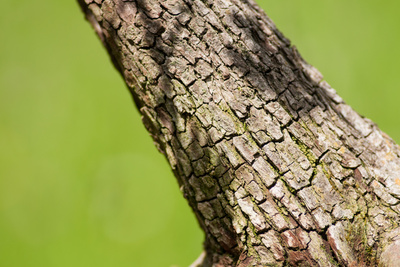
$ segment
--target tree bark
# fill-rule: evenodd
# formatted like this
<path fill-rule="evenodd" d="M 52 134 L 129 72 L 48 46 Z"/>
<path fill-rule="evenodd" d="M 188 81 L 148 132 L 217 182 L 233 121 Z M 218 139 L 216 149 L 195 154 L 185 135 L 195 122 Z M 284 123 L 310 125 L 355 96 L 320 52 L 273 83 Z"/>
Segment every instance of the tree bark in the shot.
<path fill-rule="evenodd" d="M 158 149 L 166 156 L 176 176 L 183 194 L 188 201 L 206 235 L 204 246 L 205 252 L 197 262 L 197 266 L 396 266 L 399 248 L 400 153 L 399 147 L 372 122 L 353 111 L 322 78 L 321 74 L 302 59 L 296 49 L 277 29 L 273 23 L 252 0 L 135 0 L 78 0 L 84 12 L 110 54 L 113 62 L 124 78 L 142 115 L 144 124 L 152 136 Z"/>

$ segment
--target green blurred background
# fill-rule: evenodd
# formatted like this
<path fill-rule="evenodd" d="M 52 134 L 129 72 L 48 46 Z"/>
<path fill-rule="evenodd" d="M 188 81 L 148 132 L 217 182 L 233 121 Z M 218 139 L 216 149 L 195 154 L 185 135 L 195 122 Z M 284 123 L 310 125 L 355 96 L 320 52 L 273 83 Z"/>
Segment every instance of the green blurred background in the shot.
<path fill-rule="evenodd" d="M 143 126 L 126 88 L 90 26 L 84 19 L 75 1 L 21 0 L 17 1 L 2 1 L 0 24 L 0 266 L 46 267 L 51 266 L 188 266 L 200 253 L 203 236 L 192 213 L 180 193 L 176 182 L 164 158 L 157 152 Z M 400 138 L 399 113 L 400 81 L 398 76 L 400 57 L 400 30 L 399 1 L 334 0 L 270 1 L 259 2 L 286 36 L 296 45 L 306 60 L 317 67 L 343 98 L 359 112 L 375 121 L 382 129 L 399 142 Z"/>

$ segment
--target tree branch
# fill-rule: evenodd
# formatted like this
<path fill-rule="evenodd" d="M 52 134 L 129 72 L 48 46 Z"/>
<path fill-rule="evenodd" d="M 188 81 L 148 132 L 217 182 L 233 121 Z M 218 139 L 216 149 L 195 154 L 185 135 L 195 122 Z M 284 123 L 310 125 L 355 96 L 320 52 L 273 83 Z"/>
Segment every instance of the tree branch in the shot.
<path fill-rule="evenodd" d="M 273 23 L 253 1 L 249 0 L 171 0 L 165 1 L 79 0 L 81 7 L 109 52 L 114 64 L 125 80 L 142 115 L 144 124 L 152 136 L 158 149 L 166 156 L 177 178 L 181 188 L 206 234 L 205 253 L 199 260 L 205 266 L 266 266 L 375 266 L 379 263 L 393 267 L 399 244 L 395 239 L 399 226 L 400 176 L 400 151 L 398 146 L 372 122 L 353 111 L 324 80 L 318 71 L 303 60 L 296 49 L 277 29 Z"/>

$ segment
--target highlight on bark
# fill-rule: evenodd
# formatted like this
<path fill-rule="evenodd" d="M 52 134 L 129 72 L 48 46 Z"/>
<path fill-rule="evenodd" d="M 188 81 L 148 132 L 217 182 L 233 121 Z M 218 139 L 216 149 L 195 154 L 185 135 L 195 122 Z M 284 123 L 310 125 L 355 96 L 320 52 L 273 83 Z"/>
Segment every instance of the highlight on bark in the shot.
<path fill-rule="evenodd" d="M 294 46 L 285 38 L 262 10 L 251 0 L 131 0 L 78 0 L 86 16 L 107 49 L 114 64 L 125 80 L 146 126 L 159 150 L 166 156 L 177 179 L 183 195 L 188 201 L 205 233 L 204 252 L 192 266 L 398 266 L 400 247 L 399 233 L 400 191 L 400 148 L 372 122 L 358 114 L 339 97 L 318 71 L 303 60 Z"/>

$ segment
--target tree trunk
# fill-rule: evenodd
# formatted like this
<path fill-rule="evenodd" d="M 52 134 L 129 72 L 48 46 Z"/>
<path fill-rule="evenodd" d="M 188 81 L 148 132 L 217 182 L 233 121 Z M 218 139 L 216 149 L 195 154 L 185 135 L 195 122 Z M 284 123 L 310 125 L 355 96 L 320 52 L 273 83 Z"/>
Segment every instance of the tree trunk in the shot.
<path fill-rule="evenodd" d="M 153 138 L 157 147 L 167 158 L 178 180 L 182 193 L 189 203 L 206 235 L 204 246 L 205 252 L 195 266 L 396 266 L 400 243 L 396 238 L 399 234 L 400 190 L 400 148 L 374 124 L 351 109 L 322 78 L 321 74 L 301 58 L 296 49 L 276 28 L 274 24 L 252 0 L 131 0 L 79 0 L 81 7 L 109 52 L 116 67 L 123 76 L 143 117 L 143 122 Z"/>

